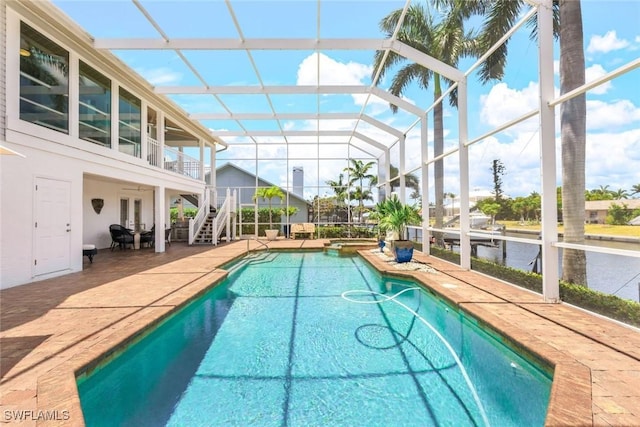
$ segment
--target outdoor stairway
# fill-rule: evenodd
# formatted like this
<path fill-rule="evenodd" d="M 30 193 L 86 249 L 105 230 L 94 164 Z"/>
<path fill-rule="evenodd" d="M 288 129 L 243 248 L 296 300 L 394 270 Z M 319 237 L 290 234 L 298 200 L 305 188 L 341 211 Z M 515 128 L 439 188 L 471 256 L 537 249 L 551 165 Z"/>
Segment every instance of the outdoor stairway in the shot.
<path fill-rule="evenodd" d="M 207 217 L 201 228 L 199 232 L 196 236 L 193 243 L 194 245 L 203 244 L 209 244 L 209 245 L 213 243 L 213 222 L 216 217 L 216 212 L 211 212 Z"/>

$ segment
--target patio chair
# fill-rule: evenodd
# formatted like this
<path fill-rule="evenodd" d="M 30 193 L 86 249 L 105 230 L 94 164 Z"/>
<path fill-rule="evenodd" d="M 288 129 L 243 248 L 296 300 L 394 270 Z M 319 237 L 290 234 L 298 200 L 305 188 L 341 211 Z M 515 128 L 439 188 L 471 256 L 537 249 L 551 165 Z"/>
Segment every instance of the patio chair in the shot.
<path fill-rule="evenodd" d="M 149 247 L 150 247 L 154 246 L 155 242 L 155 224 L 154 224 L 151 229 L 150 231 L 145 231 L 140 233 L 140 243 L 141 245 L 146 243 Z"/>
<path fill-rule="evenodd" d="M 112 252 L 116 245 L 123 249 L 129 244 L 134 245 L 134 233 L 130 230 L 118 224 L 111 224 L 109 228 L 112 240 L 110 248 Z"/>

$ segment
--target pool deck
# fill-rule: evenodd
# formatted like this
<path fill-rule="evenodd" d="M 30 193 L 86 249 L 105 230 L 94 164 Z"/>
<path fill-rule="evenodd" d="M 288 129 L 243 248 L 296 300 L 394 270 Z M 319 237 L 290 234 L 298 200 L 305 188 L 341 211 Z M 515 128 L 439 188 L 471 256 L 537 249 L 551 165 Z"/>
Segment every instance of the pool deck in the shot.
<path fill-rule="evenodd" d="M 85 257 L 84 271 L 0 291 L 0 421 L 9 425 L 41 426 L 48 425 L 84 426 L 75 381 L 75 373 L 95 363 L 115 348 L 133 340 L 146 328 L 224 279 L 226 273 L 220 266 L 261 246 L 257 241 L 239 241 L 212 247 L 174 243 L 161 255 L 150 249 L 134 250 L 100 250 L 91 265 Z M 522 348 L 554 367 L 555 371 L 550 404 L 546 424 L 550 426 L 640 426 L 640 332 L 564 304 L 545 304 L 538 295 L 418 252 L 413 255 L 419 264 L 431 266 L 436 272 L 402 270 L 370 250 L 361 250 L 361 255 L 377 268 L 392 275 L 414 278 L 424 283 L 451 304 L 468 313 L 503 336 L 517 341 Z M 271 249 L 321 249 L 328 240 L 276 240 L 268 244 Z"/>

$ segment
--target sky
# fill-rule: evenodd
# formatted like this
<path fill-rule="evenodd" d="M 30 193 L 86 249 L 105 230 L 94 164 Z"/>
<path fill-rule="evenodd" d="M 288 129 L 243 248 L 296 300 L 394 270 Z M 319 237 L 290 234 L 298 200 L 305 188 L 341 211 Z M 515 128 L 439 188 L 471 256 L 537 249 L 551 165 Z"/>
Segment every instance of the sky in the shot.
<path fill-rule="evenodd" d="M 243 38 L 384 38 L 378 27 L 379 20 L 392 11 L 404 7 L 404 1 L 286 1 L 231 1 L 233 17 L 223 1 L 154 1 L 140 2 L 169 38 L 238 38 L 237 21 Z M 209 86 L 276 85 L 372 85 L 374 51 L 358 50 L 293 51 L 287 50 L 253 51 L 250 57 L 244 50 L 232 51 L 184 51 L 184 55 Z M 608 186 L 612 190 L 630 190 L 632 185 L 640 184 L 640 67 L 587 92 L 587 133 L 586 188 L 590 189 Z M 419 167 L 419 128 L 414 115 L 403 111 L 393 115 L 386 100 L 364 94 L 312 95 L 237 95 L 227 94 L 215 98 L 210 95 L 170 95 L 188 113 L 261 112 L 362 112 L 407 134 L 407 170 Z M 480 84 L 475 73 L 469 76 L 469 138 L 474 139 L 510 120 L 537 108 L 538 86 L 537 41 L 530 39 L 530 28 L 524 26 L 511 37 L 505 77 L 500 81 Z M 533 118 L 476 143 L 470 147 L 471 188 L 492 189 L 491 164 L 495 158 L 504 163 L 503 192 L 512 198 L 540 191 L 539 118 Z M 587 82 L 640 57 L 640 1 L 608 1 L 582 0 L 584 42 Z M 288 163 L 280 159 L 286 148 L 281 137 L 257 137 L 259 160 L 257 165 L 260 176 L 276 184 L 290 185 L 292 166 L 304 166 L 306 185 L 325 185 L 326 180 L 336 180 L 348 156 L 370 160 L 381 152 L 357 141 L 353 144 L 366 150 L 351 149 L 348 153 L 344 145 L 322 146 L 292 146 L 289 154 L 296 158 Z M 131 1 L 53 0 L 55 4 L 95 38 L 143 37 L 158 38 L 158 34 Z M 203 86 L 202 82 L 173 51 L 146 51 L 122 50 L 113 53 L 155 86 Z M 256 156 L 256 149 L 252 141 L 244 137 L 222 136 L 225 141 L 236 145 L 219 155 L 220 159 Z M 445 103 L 445 151 L 458 145 L 458 111 Z M 433 91 L 413 84 L 402 93 L 404 99 L 424 110 L 432 105 Z M 445 192 L 460 194 L 457 158 L 456 154 L 445 161 Z M 356 129 L 367 137 L 392 145 L 397 137 L 361 121 Z M 285 120 L 280 124 L 284 129 L 311 130 L 330 125 L 315 121 Z M 203 124 L 215 132 L 241 130 L 239 123 L 229 120 L 204 120 Z M 245 129 L 274 130 L 279 128 L 275 120 L 243 121 Z M 559 49 L 556 43 L 554 69 L 556 93 L 559 93 Z M 393 68 L 377 84 L 387 89 L 397 68 Z M 332 128 L 353 130 L 353 120 L 332 123 Z M 463 59 L 458 68 L 465 72 L 475 60 Z M 255 161 L 234 161 L 250 171 L 255 165 Z M 391 163 L 398 164 L 398 144 L 391 151 Z M 559 141 L 560 119 L 556 116 L 556 135 Z M 431 141 L 433 119 L 429 117 L 428 128 Z M 336 142 L 348 141 L 346 137 L 331 139 Z"/>

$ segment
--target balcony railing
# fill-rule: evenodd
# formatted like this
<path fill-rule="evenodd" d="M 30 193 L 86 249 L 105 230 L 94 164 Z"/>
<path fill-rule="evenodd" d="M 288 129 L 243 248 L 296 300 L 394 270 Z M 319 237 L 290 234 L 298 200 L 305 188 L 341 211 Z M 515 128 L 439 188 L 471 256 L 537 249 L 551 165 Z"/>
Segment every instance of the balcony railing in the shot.
<path fill-rule="evenodd" d="M 157 140 L 147 136 L 147 152 L 149 164 L 157 167 L 161 167 L 161 159 L 164 158 L 164 169 L 173 172 L 199 180 L 204 179 L 201 175 L 201 162 L 198 160 L 180 151 L 170 147 L 165 146 L 162 154 Z"/>

